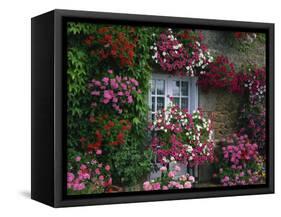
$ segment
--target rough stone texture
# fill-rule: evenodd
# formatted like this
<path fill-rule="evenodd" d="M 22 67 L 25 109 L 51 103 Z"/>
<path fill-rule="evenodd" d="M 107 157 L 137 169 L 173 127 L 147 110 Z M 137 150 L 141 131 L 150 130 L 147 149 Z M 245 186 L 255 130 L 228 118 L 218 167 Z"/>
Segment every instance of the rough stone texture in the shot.
<path fill-rule="evenodd" d="M 211 90 L 207 92 L 202 92 L 199 88 L 199 106 L 212 121 L 214 130 L 214 137 L 216 141 L 220 140 L 223 137 L 235 132 L 240 109 L 242 104 L 245 99 L 239 95 L 230 93 L 222 90 Z M 266 57 L 265 53 L 266 49 L 264 44 L 257 40 L 254 41 L 246 52 L 242 52 L 231 45 L 229 37 L 231 37 L 231 32 L 217 31 L 202 31 L 205 37 L 204 43 L 207 44 L 210 51 L 213 56 L 222 55 L 226 56 L 234 63 L 236 71 L 239 71 L 244 64 L 253 64 L 260 67 L 265 65 Z M 199 177 L 201 183 L 210 181 L 212 174 L 212 167 L 209 165 L 205 165 L 199 167 Z"/>

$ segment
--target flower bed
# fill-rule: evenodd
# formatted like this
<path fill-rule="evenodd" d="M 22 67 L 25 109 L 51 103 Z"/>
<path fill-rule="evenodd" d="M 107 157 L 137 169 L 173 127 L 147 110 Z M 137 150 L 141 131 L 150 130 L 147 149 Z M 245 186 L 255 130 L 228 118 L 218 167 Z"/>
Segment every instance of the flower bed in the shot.
<path fill-rule="evenodd" d="M 175 161 L 174 161 L 171 169 L 168 169 L 168 168 L 164 166 L 160 168 L 161 173 L 161 177 L 148 181 L 143 182 L 143 187 L 144 191 L 159 190 L 180 189 L 187 189 L 192 188 L 192 184 L 195 182 L 195 178 L 192 176 L 188 174 L 180 175 L 176 175 L 180 172 L 181 168 L 177 165 Z"/>
<path fill-rule="evenodd" d="M 212 134 L 211 121 L 205 118 L 200 110 L 195 111 L 191 114 L 186 111 L 188 110 L 181 110 L 178 105 L 171 104 L 168 108 L 157 113 L 156 118 L 151 127 L 152 134 L 153 136 L 151 145 L 158 158 L 159 163 L 168 164 L 170 157 L 172 157 L 179 161 L 187 163 L 191 166 L 202 164 L 207 161 L 212 161 L 213 157 L 213 153 L 214 143 L 212 139 Z"/>
<path fill-rule="evenodd" d="M 110 165 L 105 164 L 98 162 L 96 156 L 92 154 L 88 153 L 76 155 L 71 153 L 69 157 L 68 165 L 67 180 L 67 190 L 69 194 L 85 194 L 100 193 L 104 193 L 108 187 L 112 184 L 112 180 L 110 170 Z"/>
<path fill-rule="evenodd" d="M 233 134 L 232 136 L 228 137 L 222 141 L 219 145 L 219 151 L 215 161 L 217 169 L 217 173 L 214 174 L 214 177 L 218 178 L 223 186 L 247 185 L 250 184 L 258 184 L 265 183 L 265 170 L 264 159 L 259 155 L 258 148 L 257 144 L 251 143 L 247 135 L 241 135 Z"/>

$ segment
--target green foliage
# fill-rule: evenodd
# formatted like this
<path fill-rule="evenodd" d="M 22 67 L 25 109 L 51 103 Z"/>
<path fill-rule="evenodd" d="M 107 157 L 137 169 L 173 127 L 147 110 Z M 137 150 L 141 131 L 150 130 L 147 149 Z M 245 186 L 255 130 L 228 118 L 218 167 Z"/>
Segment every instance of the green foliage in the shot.
<path fill-rule="evenodd" d="M 153 40 L 152 32 L 158 33 L 159 28 L 145 27 L 135 27 L 114 25 L 79 23 L 72 22 L 67 24 L 68 42 L 68 51 L 67 55 L 68 59 L 67 82 L 68 92 L 68 114 L 67 118 L 68 138 L 67 144 L 69 148 L 72 147 L 79 152 L 83 151 L 80 140 L 81 137 L 92 138 L 96 127 L 89 123 L 89 115 L 97 116 L 103 114 L 112 114 L 112 109 L 103 105 L 102 109 L 93 109 L 91 106 L 91 96 L 87 86 L 90 80 L 100 78 L 107 75 L 108 69 L 113 69 L 115 73 L 121 76 L 128 76 L 139 80 L 139 88 L 143 93 L 136 95 L 134 104 L 130 105 L 127 111 L 118 116 L 118 118 L 128 120 L 133 125 L 127 143 L 114 150 L 110 155 L 106 155 L 107 161 L 112 163 L 113 182 L 119 179 L 121 183 L 127 186 L 135 185 L 142 178 L 151 171 L 152 163 L 152 152 L 147 150 L 148 142 L 147 134 L 148 118 L 148 100 L 149 82 L 151 78 L 151 69 L 150 46 Z M 93 55 L 91 50 L 95 49 L 94 42 L 92 46 L 86 46 L 85 39 L 90 35 L 98 39 L 98 30 L 103 27 L 110 27 L 110 32 L 122 32 L 129 41 L 135 41 L 134 56 L 133 65 L 121 68 L 113 61 L 101 61 L 98 55 Z"/>
<path fill-rule="evenodd" d="M 88 73 L 87 62 L 87 57 L 86 53 L 82 50 L 78 48 L 69 48 L 67 54 L 68 65 L 67 74 L 67 112 L 68 118 L 67 116 L 68 138 L 68 145 L 72 147 L 73 146 L 77 146 L 80 137 L 80 133 L 84 128 L 84 132 L 87 125 L 85 121 L 83 122 L 79 121 L 82 119 L 86 120 L 89 112 L 89 108 L 87 108 L 89 100 L 88 99 L 87 86 L 88 76 L 87 71 Z"/>
<path fill-rule="evenodd" d="M 114 163 L 114 167 L 113 169 L 117 174 L 120 179 L 121 182 L 127 186 L 131 186 L 136 184 L 150 172 L 152 165 L 152 151 L 148 149 L 143 151 L 139 149 L 139 147 L 133 144 L 128 144 L 120 147 L 120 150 L 116 152 L 116 153 L 112 158 L 112 159 Z"/>
<path fill-rule="evenodd" d="M 71 35 L 71 34 L 75 35 L 84 34 L 89 34 L 95 31 L 96 27 L 95 25 L 88 23 L 82 23 L 70 22 L 68 23 L 67 24 L 67 33 Z"/>

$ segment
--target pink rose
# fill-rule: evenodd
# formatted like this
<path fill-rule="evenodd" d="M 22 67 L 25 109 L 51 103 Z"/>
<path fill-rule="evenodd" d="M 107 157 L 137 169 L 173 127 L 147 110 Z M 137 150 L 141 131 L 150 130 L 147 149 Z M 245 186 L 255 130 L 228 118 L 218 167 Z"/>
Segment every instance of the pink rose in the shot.
<path fill-rule="evenodd" d="M 176 174 L 172 171 L 171 170 L 168 174 L 168 177 L 173 178 L 175 175 Z"/>
<path fill-rule="evenodd" d="M 103 82 L 107 84 L 109 82 L 109 78 L 108 77 L 104 77 L 102 80 Z"/>
<path fill-rule="evenodd" d="M 184 183 L 184 188 L 191 188 L 192 186 L 191 182 L 187 181 Z"/>
<path fill-rule="evenodd" d="M 69 172 L 67 174 L 67 182 L 72 182 L 73 181 L 75 177 L 73 173 Z"/>
<path fill-rule="evenodd" d="M 99 180 L 103 181 L 104 180 L 104 176 L 102 175 L 100 175 L 99 178 Z"/>
<path fill-rule="evenodd" d="M 76 162 L 78 162 L 82 159 L 80 158 L 82 157 L 78 156 L 75 158 Z"/>
<path fill-rule="evenodd" d="M 106 165 L 105 168 L 106 171 L 109 171 L 110 170 L 110 166 L 108 165 Z"/>
<path fill-rule="evenodd" d="M 149 191 L 152 190 L 152 184 L 151 186 L 150 182 L 147 181 L 143 183 L 143 188 L 145 191 Z"/>
<path fill-rule="evenodd" d="M 160 168 L 161 173 L 162 172 L 167 171 L 167 167 L 164 166 Z"/>
<path fill-rule="evenodd" d="M 97 151 L 96 149 L 96 153 L 97 155 L 101 155 L 102 154 L 102 150 L 100 149 L 98 149 Z"/>
<path fill-rule="evenodd" d="M 193 176 L 189 176 L 188 180 L 192 182 L 192 183 L 195 182 L 195 178 Z"/>
<path fill-rule="evenodd" d="M 95 172 L 97 175 L 100 175 L 100 171 L 98 167 L 97 169 L 96 167 Z"/>
<path fill-rule="evenodd" d="M 174 168 L 176 172 L 182 171 L 181 170 L 181 169 L 177 164 Z"/>

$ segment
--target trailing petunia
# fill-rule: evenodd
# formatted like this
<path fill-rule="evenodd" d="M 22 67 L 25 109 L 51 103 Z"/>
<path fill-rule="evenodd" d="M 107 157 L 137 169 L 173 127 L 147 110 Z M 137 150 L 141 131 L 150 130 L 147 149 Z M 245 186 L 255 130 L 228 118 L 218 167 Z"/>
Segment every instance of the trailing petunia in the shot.
<path fill-rule="evenodd" d="M 201 32 L 198 37 L 193 37 L 198 34 L 191 30 L 187 30 L 182 33 L 176 34 L 173 33 L 172 29 L 168 29 L 167 31 L 160 34 L 158 40 L 151 46 L 152 54 L 153 52 L 152 58 L 154 62 L 160 65 L 161 69 L 171 74 L 186 76 L 195 76 L 199 74 L 204 74 L 206 66 L 211 62 L 212 62 L 213 58 L 205 45 L 201 44 L 202 37 L 203 37 Z"/>

